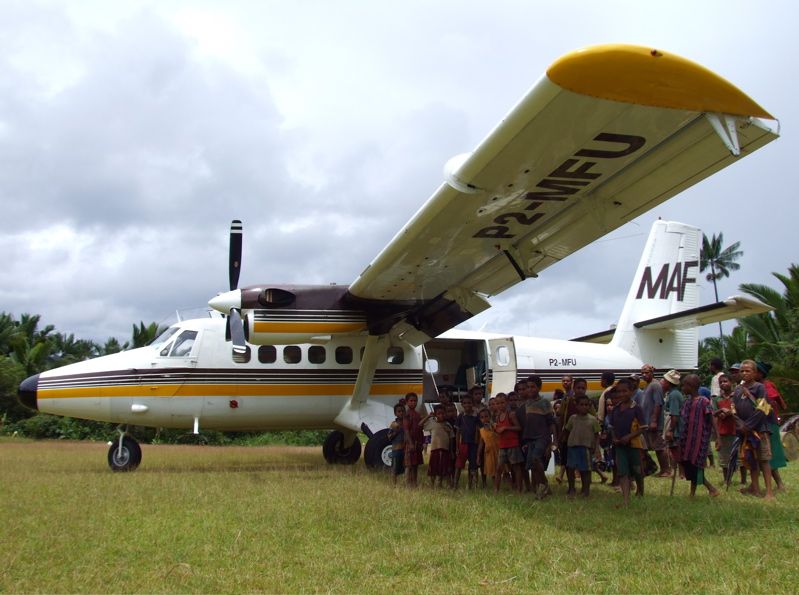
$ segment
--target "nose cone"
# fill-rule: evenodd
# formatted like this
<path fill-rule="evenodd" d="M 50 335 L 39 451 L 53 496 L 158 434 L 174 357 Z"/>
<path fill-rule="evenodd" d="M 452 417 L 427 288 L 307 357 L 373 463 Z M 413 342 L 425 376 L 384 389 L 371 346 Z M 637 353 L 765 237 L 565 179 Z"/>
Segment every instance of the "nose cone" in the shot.
<path fill-rule="evenodd" d="M 210 307 L 224 314 L 229 314 L 231 309 L 241 309 L 242 295 L 241 290 L 238 289 L 219 294 L 207 303 Z"/>
<path fill-rule="evenodd" d="M 18 400 L 24 405 L 34 410 L 38 409 L 37 402 L 37 393 L 39 377 L 39 373 L 24 380 L 20 385 L 18 391 Z"/>

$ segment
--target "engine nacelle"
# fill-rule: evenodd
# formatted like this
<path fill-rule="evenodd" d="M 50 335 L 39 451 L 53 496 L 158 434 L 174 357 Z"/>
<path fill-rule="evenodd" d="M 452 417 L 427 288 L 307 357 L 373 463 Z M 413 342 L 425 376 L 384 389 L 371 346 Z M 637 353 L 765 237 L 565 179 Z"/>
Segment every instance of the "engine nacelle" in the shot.
<path fill-rule="evenodd" d="M 324 286 L 288 286 L 250 287 L 220 295 L 212 306 L 228 314 L 231 308 L 240 309 L 243 316 L 245 338 L 249 343 L 257 345 L 274 345 L 312 343 L 326 343 L 335 335 L 353 335 L 368 332 L 367 313 L 346 301 L 347 287 L 335 285 Z"/>

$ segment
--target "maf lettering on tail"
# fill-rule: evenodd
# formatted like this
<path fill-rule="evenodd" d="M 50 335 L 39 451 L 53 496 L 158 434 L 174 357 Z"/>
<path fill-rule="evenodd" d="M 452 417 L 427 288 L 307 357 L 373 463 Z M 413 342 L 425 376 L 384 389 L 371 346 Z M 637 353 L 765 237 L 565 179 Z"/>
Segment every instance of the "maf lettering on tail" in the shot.
<path fill-rule="evenodd" d="M 696 278 L 688 276 L 688 269 L 700 266 L 697 260 L 664 264 L 653 282 L 652 266 L 646 266 L 637 292 L 636 299 L 641 299 L 645 291 L 648 299 L 668 299 L 672 293 L 676 293 L 678 301 L 683 301 L 687 284 L 696 282 Z"/>

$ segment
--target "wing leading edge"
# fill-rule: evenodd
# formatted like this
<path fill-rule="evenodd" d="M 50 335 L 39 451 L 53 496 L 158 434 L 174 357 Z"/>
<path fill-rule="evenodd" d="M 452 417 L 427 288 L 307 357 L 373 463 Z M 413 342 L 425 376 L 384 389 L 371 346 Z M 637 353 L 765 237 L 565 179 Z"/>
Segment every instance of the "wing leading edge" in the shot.
<path fill-rule="evenodd" d="M 584 49 L 560 58 L 471 154 L 451 159 L 445 173 L 446 181 L 349 287 L 350 298 L 370 313 L 371 333 L 397 332 L 416 345 L 453 327 L 490 306 L 486 299 L 537 273 L 778 137 L 760 118 L 774 118 L 735 86 L 703 67 L 680 57 L 642 47 L 614 45 Z"/>

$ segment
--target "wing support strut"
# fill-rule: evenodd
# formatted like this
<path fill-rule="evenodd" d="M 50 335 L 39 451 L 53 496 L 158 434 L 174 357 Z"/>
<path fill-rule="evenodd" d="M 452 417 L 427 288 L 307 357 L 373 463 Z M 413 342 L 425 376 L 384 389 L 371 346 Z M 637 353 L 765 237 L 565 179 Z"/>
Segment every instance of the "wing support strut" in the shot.
<path fill-rule="evenodd" d="M 368 436 L 371 431 L 368 426 L 363 428 L 361 407 L 367 402 L 379 359 L 379 354 L 385 352 L 385 345 L 388 340 L 387 335 L 369 335 L 366 339 L 365 347 L 352 396 L 342 408 L 334 420 L 335 425 L 355 431 L 364 431 Z"/>
<path fill-rule="evenodd" d="M 733 156 L 739 156 L 741 152 L 736 127 L 736 118 L 733 116 L 714 113 L 705 113 L 705 117 Z"/>

